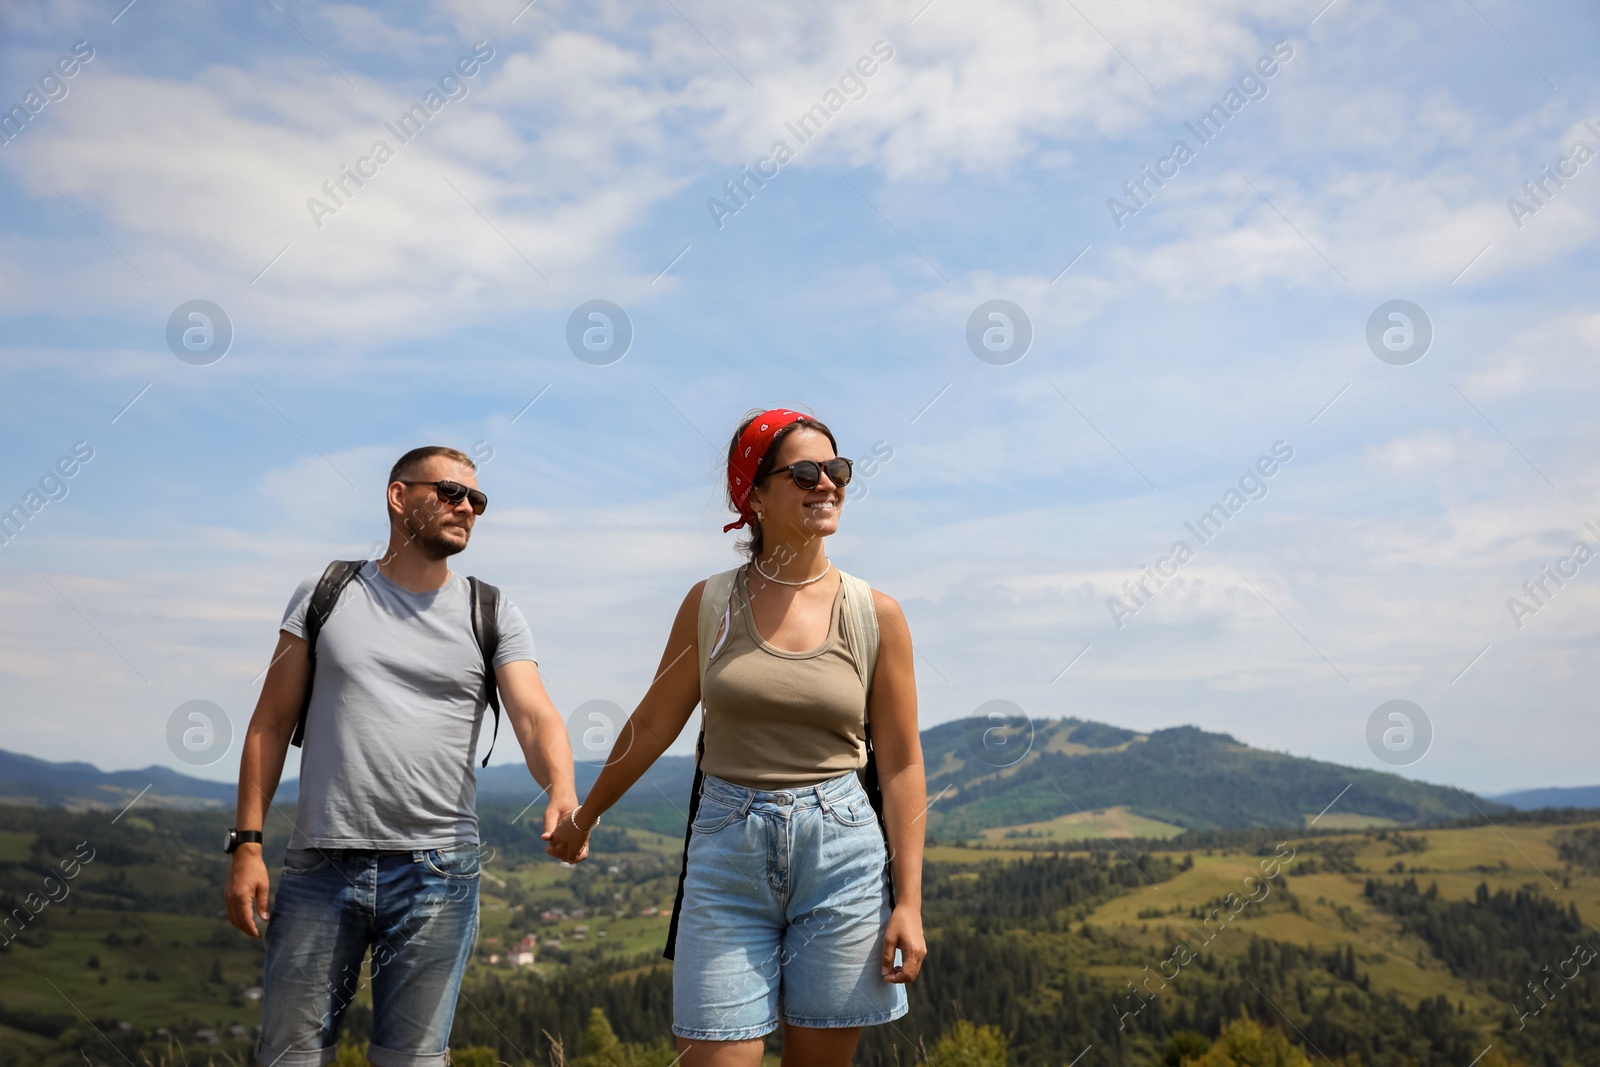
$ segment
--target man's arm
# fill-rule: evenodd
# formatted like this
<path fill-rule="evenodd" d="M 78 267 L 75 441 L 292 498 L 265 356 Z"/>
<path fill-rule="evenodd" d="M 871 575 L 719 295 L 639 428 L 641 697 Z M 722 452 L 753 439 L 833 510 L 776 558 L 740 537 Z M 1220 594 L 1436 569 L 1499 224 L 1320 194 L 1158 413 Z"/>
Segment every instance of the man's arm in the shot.
<path fill-rule="evenodd" d="M 242 747 L 235 826 L 242 830 L 263 830 L 266 812 L 278 786 L 291 737 L 297 722 L 311 671 L 307 641 L 286 631 L 282 630 Z M 267 918 L 270 881 L 259 843 L 248 843 L 237 846 L 224 892 L 230 923 L 253 937 L 261 937 L 255 917 Z"/>
<path fill-rule="evenodd" d="M 564 722 L 547 694 L 535 662 L 517 659 L 496 669 L 496 679 L 502 703 L 523 752 L 528 769 L 537 783 L 547 791 L 549 799 L 545 814 L 544 829 L 546 835 L 577 805 L 573 757 Z"/>

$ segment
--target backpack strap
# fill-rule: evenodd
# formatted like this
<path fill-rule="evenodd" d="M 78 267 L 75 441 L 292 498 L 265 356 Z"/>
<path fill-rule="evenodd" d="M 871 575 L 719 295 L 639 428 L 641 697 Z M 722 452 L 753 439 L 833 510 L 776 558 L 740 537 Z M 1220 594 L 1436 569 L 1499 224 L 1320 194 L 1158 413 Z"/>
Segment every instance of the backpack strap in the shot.
<path fill-rule="evenodd" d="M 707 668 L 726 643 L 732 626 L 732 592 L 742 567 L 710 576 L 703 587 L 697 622 L 697 649 L 702 695 Z M 679 878 L 663 957 L 670 960 L 675 958 L 675 947 L 684 894 L 689 846 L 693 824 L 697 815 L 704 775 L 701 766 L 704 749 L 703 711 L 702 724 L 696 742 L 695 765 Z"/>
<path fill-rule="evenodd" d="M 498 612 L 500 601 L 500 589 L 469 575 L 468 580 L 471 597 L 471 618 L 473 634 L 483 659 L 487 703 L 493 709 L 494 721 L 491 743 L 482 761 L 482 766 L 487 767 L 497 737 L 501 711 L 495 672 L 495 660 L 500 639 Z"/>
<path fill-rule="evenodd" d="M 863 740 L 866 753 L 865 765 L 860 773 L 862 784 L 877 818 L 888 851 L 888 839 L 883 800 L 870 729 L 870 704 L 872 684 L 880 645 L 880 632 L 872 591 L 868 583 L 840 570 L 844 596 L 843 612 L 844 638 L 856 665 L 867 699 L 863 717 Z M 889 880 L 889 902 L 892 909 L 896 901 L 892 876 Z"/>
<path fill-rule="evenodd" d="M 709 666 L 725 645 L 732 625 L 732 596 L 735 582 L 743 568 L 735 568 L 707 578 L 703 591 L 699 610 L 697 631 L 700 675 L 702 686 Z"/>
<path fill-rule="evenodd" d="M 870 586 L 863 580 L 840 571 L 844 594 L 843 615 L 845 640 L 855 662 L 864 690 L 870 694 L 878 654 L 880 638 L 877 616 Z"/>
<path fill-rule="evenodd" d="M 299 717 L 290 741 L 295 747 L 302 746 L 315 675 L 316 648 L 321 629 L 331 615 L 338 600 L 344 589 L 368 561 L 364 560 L 346 561 L 337 560 L 328 564 L 313 593 L 307 609 L 303 629 L 308 648 L 309 669 Z"/>

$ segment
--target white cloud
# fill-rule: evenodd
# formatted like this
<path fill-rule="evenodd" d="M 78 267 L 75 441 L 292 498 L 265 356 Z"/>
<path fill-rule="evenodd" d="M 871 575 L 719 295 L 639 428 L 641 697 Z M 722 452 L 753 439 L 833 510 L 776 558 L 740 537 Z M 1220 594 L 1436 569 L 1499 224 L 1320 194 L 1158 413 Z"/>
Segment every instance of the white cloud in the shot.
<path fill-rule="evenodd" d="M 391 24 L 379 12 L 349 4 L 331 4 L 320 7 L 317 15 L 335 30 L 338 44 L 355 51 L 383 54 L 401 54 L 414 55 L 427 48 L 434 48 L 451 42 L 441 33 L 425 33 Z"/>

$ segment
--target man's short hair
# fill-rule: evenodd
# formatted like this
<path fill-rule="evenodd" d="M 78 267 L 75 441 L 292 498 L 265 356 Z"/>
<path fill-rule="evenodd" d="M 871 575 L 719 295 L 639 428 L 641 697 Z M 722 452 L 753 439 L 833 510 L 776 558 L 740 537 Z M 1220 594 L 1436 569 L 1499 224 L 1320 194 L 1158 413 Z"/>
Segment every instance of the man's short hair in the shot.
<path fill-rule="evenodd" d="M 421 465 L 429 459 L 438 456 L 442 456 L 467 466 L 471 470 L 476 471 L 476 465 L 467 455 L 456 449 L 443 446 L 425 446 L 410 450 L 399 458 L 392 467 L 387 484 L 411 479 Z"/>

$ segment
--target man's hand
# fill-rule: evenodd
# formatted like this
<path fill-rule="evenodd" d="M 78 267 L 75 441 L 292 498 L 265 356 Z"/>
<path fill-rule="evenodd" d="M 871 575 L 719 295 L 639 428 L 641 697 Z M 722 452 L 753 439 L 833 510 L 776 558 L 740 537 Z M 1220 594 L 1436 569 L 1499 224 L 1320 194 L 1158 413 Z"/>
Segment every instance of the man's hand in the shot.
<path fill-rule="evenodd" d="M 258 939 L 262 936 L 256 921 L 257 917 L 265 921 L 268 917 L 268 910 L 270 881 L 259 844 L 250 843 L 240 845 L 233 854 L 231 868 L 225 888 L 225 900 L 229 921 L 244 933 Z"/>
<path fill-rule="evenodd" d="M 547 854 L 567 863 L 577 863 L 587 857 L 589 832 L 575 827 L 570 815 L 578 807 L 575 798 L 558 798 L 551 801 L 545 812 L 545 831 L 541 836 L 547 843 Z"/>

